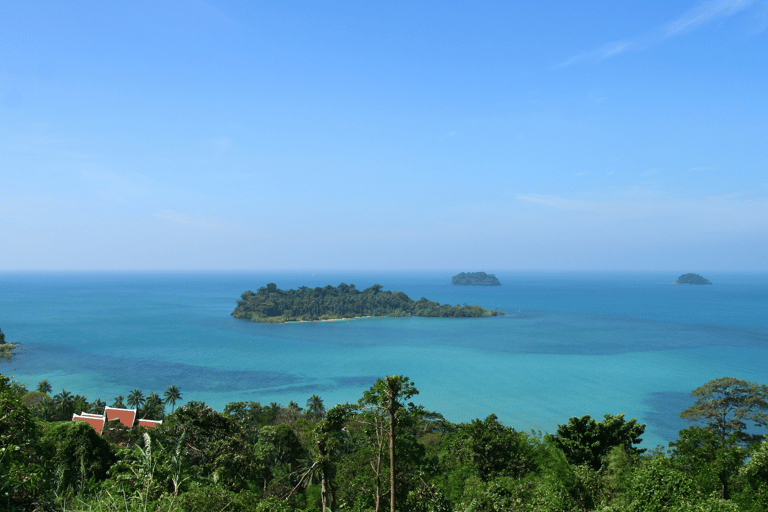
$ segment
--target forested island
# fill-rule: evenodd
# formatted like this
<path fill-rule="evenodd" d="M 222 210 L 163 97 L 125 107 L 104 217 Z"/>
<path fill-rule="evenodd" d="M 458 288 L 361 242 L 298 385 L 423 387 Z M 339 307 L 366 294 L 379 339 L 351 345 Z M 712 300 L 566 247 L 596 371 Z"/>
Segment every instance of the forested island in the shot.
<path fill-rule="evenodd" d="M 467 273 L 463 272 L 452 277 L 451 285 L 468 286 L 500 286 L 501 284 L 494 274 L 487 274 L 484 272 Z"/>
<path fill-rule="evenodd" d="M 139 417 L 155 417 L 164 421 L 155 428 L 110 425 L 101 435 L 84 421 L 71 421 L 73 412 L 103 414 L 105 402 L 62 391 L 51 398 L 52 384 L 44 379 L 34 391 L 0 374 L 0 511 L 151 512 L 326 512 L 331 511 L 476 512 L 667 512 L 723 511 L 764 512 L 768 509 L 768 440 L 761 425 L 768 410 L 768 386 L 728 377 L 713 380 L 692 391 L 693 404 L 679 415 L 695 424 L 681 431 L 672 443 L 649 450 L 639 447 L 646 425 L 620 414 L 594 418 L 587 415 L 565 419 L 553 433 L 525 432 L 503 424 L 494 414 L 457 424 L 411 401 L 420 392 L 409 378 L 395 374 L 378 379 L 354 401 L 326 409 L 321 397 L 313 394 L 302 408 L 298 403 L 263 405 L 249 397 L 217 411 L 198 401 L 187 401 L 167 414 L 165 406 L 181 399 L 179 388 L 169 385 L 163 397 L 134 390 L 127 397 L 128 407 L 137 408 Z M 111 407 L 125 407 L 123 395 L 116 396 Z"/>
<path fill-rule="evenodd" d="M 281 290 L 272 282 L 265 287 L 259 288 L 257 292 L 247 291 L 242 294 L 232 315 L 237 318 L 258 322 L 275 323 L 386 316 L 393 317 L 432 317 L 455 318 L 490 317 L 504 313 L 478 306 L 460 305 L 452 306 L 430 301 L 425 298 L 415 301 L 402 292 L 395 292 L 383 290 L 381 285 L 376 284 L 362 291 L 358 290 L 354 284 L 349 285 L 342 283 L 337 287 L 329 285 L 315 288 L 302 287 L 298 289 Z"/>
<path fill-rule="evenodd" d="M 712 283 L 705 278 L 697 274 L 693 273 L 688 273 L 680 276 L 673 284 L 684 285 L 711 285 Z"/>

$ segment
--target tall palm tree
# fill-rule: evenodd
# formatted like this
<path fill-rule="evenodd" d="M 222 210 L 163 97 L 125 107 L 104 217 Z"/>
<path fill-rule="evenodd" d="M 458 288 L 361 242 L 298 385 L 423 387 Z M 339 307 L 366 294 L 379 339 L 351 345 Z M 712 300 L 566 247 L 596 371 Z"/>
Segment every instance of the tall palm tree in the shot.
<path fill-rule="evenodd" d="M 38 391 L 46 394 L 50 394 L 52 391 L 52 386 L 48 380 L 44 379 L 38 383 L 37 390 Z"/>
<path fill-rule="evenodd" d="M 145 403 L 145 399 L 142 391 L 138 389 L 134 389 L 128 396 L 127 403 L 129 407 L 139 409 Z"/>
<path fill-rule="evenodd" d="M 307 401 L 306 405 L 307 409 L 307 413 L 316 419 L 322 419 L 325 415 L 326 411 L 322 400 L 319 396 L 315 394 L 310 397 Z"/>
<path fill-rule="evenodd" d="M 167 390 L 164 393 L 164 403 L 166 404 L 170 403 L 172 406 L 172 413 L 173 413 L 177 400 L 180 400 L 182 395 L 178 387 L 174 385 L 170 385 L 172 386 L 167 386 Z"/>
<path fill-rule="evenodd" d="M 58 415 L 61 420 L 66 420 L 71 419 L 71 415 L 73 414 L 74 400 L 73 395 L 62 388 L 62 392 L 54 396 L 53 400 L 56 405 L 59 415 Z"/>

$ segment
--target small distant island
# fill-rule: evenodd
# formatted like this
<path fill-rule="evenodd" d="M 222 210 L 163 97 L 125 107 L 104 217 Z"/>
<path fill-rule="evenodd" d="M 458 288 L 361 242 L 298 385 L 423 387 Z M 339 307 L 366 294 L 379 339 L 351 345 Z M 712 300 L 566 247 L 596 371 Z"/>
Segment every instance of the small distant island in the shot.
<path fill-rule="evenodd" d="M 5 335 L 0 328 L 0 360 L 9 360 L 14 356 L 12 350 L 18 347 L 18 343 L 9 343 L 5 341 Z"/>
<path fill-rule="evenodd" d="M 711 285 L 712 283 L 705 278 L 697 274 L 693 273 L 688 273 L 680 276 L 673 284 L 684 285 Z"/>
<path fill-rule="evenodd" d="M 479 272 L 467 273 L 464 272 L 452 277 L 451 285 L 468 286 L 501 286 L 500 281 L 492 274 L 487 274 L 484 272 Z"/>
<path fill-rule="evenodd" d="M 456 318 L 487 317 L 496 316 L 504 313 L 477 306 L 442 305 L 424 298 L 414 301 L 402 292 L 384 291 L 382 286 L 377 284 L 360 292 L 354 285 L 342 283 L 337 287 L 330 286 L 312 288 L 304 287 L 285 291 L 277 288 L 276 284 L 270 283 L 265 287 L 259 288 L 257 292 L 246 291 L 237 302 L 237 306 L 231 315 L 236 318 L 265 323 L 277 323 L 341 319 L 367 317 L 433 317 Z"/>

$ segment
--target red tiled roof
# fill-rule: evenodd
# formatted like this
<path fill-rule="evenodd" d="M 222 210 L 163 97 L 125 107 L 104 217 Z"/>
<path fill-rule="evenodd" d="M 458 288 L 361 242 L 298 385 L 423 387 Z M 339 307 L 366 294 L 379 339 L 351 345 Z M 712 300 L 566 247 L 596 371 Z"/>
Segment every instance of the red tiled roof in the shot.
<path fill-rule="evenodd" d="M 154 428 L 160 425 L 162 425 L 162 420 L 157 420 L 143 419 L 143 418 L 138 420 L 138 425 L 147 428 Z"/>
<path fill-rule="evenodd" d="M 112 408 L 107 406 L 105 409 L 105 413 L 106 421 L 109 421 L 117 419 L 124 425 L 128 427 L 132 427 L 134 423 L 136 415 L 137 409 L 126 409 Z"/>
<path fill-rule="evenodd" d="M 104 417 L 102 416 L 95 415 L 83 413 L 82 415 L 73 414 L 72 421 L 83 421 L 87 423 L 94 428 L 94 429 L 98 434 L 102 434 L 103 429 L 105 421 Z"/>

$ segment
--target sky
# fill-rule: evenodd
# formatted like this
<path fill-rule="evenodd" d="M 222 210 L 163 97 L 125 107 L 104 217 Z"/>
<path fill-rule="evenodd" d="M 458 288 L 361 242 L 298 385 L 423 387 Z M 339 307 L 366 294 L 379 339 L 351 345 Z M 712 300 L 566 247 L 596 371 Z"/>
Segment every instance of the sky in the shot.
<path fill-rule="evenodd" d="M 409 270 L 768 271 L 768 0 L 536 2 L 482 1 L 303 2 L 199 1 L 60 2 L 31 0 L 0 5 L 0 270 Z"/>

